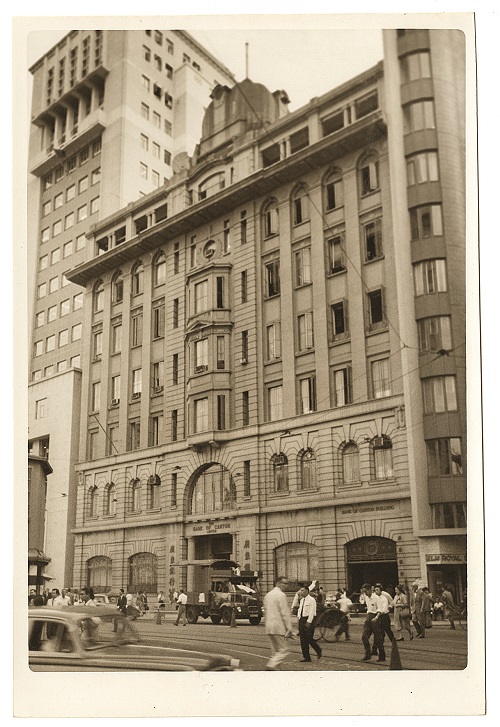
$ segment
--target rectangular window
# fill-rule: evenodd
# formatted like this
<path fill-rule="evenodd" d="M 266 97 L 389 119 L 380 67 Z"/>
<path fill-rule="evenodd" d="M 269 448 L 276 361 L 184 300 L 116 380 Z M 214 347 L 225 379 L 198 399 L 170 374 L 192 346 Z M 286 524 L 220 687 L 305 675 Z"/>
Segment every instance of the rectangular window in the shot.
<path fill-rule="evenodd" d="M 435 259 L 418 263 L 414 265 L 415 296 L 444 292 L 448 291 L 447 290 L 446 261 L 443 259 Z"/>
<path fill-rule="evenodd" d="M 345 257 L 343 245 L 343 238 L 340 234 L 328 240 L 329 270 L 331 274 L 342 272 L 346 270 Z"/>
<path fill-rule="evenodd" d="M 195 433 L 206 431 L 208 430 L 208 398 L 203 398 L 195 401 L 194 403 Z"/>
<path fill-rule="evenodd" d="M 326 207 L 328 211 L 339 208 L 339 207 L 343 206 L 343 189 L 342 180 L 334 180 L 327 182 L 325 190 L 326 190 Z"/>
<path fill-rule="evenodd" d="M 51 265 L 58 263 L 60 260 L 60 248 L 56 248 L 58 249 L 53 250 L 51 254 Z"/>
<path fill-rule="evenodd" d="M 299 286 L 310 283 L 312 282 L 311 273 L 311 251 L 309 247 L 302 249 L 295 253 L 295 261 L 296 285 Z"/>
<path fill-rule="evenodd" d="M 245 270 L 241 272 L 241 302 L 242 304 L 247 302 L 248 298 L 247 285 L 247 271 Z"/>
<path fill-rule="evenodd" d="M 51 212 L 52 208 L 52 202 L 53 201 L 49 200 L 47 202 L 43 203 L 42 208 L 42 217 L 46 216 Z"/>
<path fill-rule="evenodd" d="M 68 344 L 69 338 L 69 330 L 67 329 L 63 329 L 65 330 L 60 331 L 58 335 L 58 347 L 62 347 Z"/>
<path fill-rule="evenodd" d="M 165 303 L 156 306 L 153 310 L 153 339 L 161 338 L 164 336 L 165 326 Z"/>
<path fill-rule="evenodd" d="M 249 391 L 242 391 L 242 426 L 248 426 L 250 422 L 249 421 Z"/>
<path fill-rule="evenodd" d="M 92 411 L 99 411 L 100 407 L 100 382 L 96 382 L 92 384 L 92 398 L 91 403 Z"/>
<path fill-rule="evenodd" d="M 65 299 L 67 300 L 63 300 L 60 304 L 60 316 L 62 317 L 69 314 L 70 310 L 70 299 Z"/>
<path fill-rule="evenodd" d="M 425 414 L 432 414 L 446 412 L 457 411 L 456 376 L 439 376 L 425 379 L 422 382 L 423 389 L 424 411 Z"/>
<path fill-rule="evenodd" d="M 363 225 L 363 235 L 365 259 L 366 262 L 383 257 L 382 234 L 382 230 L 381 219 L 378 219 Z"/>
<path fill-rule="evenodd" d="M 244 497 L 251 497 L 250 469 L 250 462 L 251 461 L 247 460 L 243 462 L 243 493 Z"/>
<path fill-rule="evenodd" d="M 283 389 L 282 385 L 269 387 L 268 392 L 268 405 L 269 421 L 275 421 L 283 418 Z"/>
<path fill-rule="evenodd" d="M 326 136 L 337 131 L 338 131 L 344 127 L 344 111 L 339 111 L 328 117 L 321 120 L 322 130 L 322 135 Z"/>
<path fill-rule="evenodd" d="M 42 271 L 48 267 L 48 255 L 45 255 L 39 258 L 39 271 Z"/>
<path fill-rule="evenodd" d="M 314 375 L 300 380 L 299 387 L 300 385 L 300 411 L 302 414 L 312 412 L 316 410 L 316 383 Z"/>
<path fill-rule="evenodd" d="M 142 179 L 147 180 L 148 178 L 148 169 L 147 165 L 141 162 L 139 166 L 139 174 Z"/>
<path fill-rule="evenodd" d="M 71 339 L 73 343 L 74 342 L 80 340 L 81 340 L 82 332 L 82 324 L 80 323 L 73 326 L 72 329 Z"/>
<path fill-rule="evenodd" d="M 241 244 L 245 244 L 247 241 L 247 225 L 246 212 L 245 210 L 241 212 L 240 229 L 240 240 Z"/>
<path fill-rule="evenodd" d="M 152 118 L 153 124 L 157 129 L 161 128 L 161 116 L 157 112 L 153 112 L 153 116 Z"/>
<path fill-rule="evenodd" d="M 85 247 L 85 234 L 84 234 L 77 236 L 75 243 L 75 248 L 77 252 Z"/>
<path fill-rule="evenodd" d="M 226 399 L 225 395 L 217 395 L 217 430 L 224 430 L 226 427 L 226 416 L 225 412 L 226 406 Z"/>
<path fill-rule="evenodd" d="M 197 255 L 196 236 L 192 236 L 191 238 L 190 253 L 190 267 L 192 268 L 196 267 L 197 261 Z"/>
<path fill-rule="evenodd" d="M 74 311 L 82 308 L 83 306 L 83 293 L 77 293 L 73 298 L 73 309 Z"/>
<path fill-rule="evenodd" d="M 195 372 L 197 373 L 204 372 L 208 370 L 208 339 L 207 338 L 195 341 L 195 345 L 194 349 L 195 353 Z"/>
<path fill-rule="evenodd" d="M 72 254 L 72 241 L 69 241 L 63 245 L 63 258 L 66 258 Z"/>
<path fill-rule="evenodd" d="M 57 372 L 63 372 L 67 370 L 67 362 L 68 361 L 64 360 L 57 363 Z"/>
<path fill-rule="evenodd" d="M 76 191 L 76 187 L 74 183 L 67 188 L 66 193 L 66 201 L 68 202 L 75 198 Z"/>
<path fill-rule="evenodd" d="M 80 368 L 81 364 L 81 357 L 82 356 L 78 355 L 73 357 L 70 359 L 70 366 L 78 368 Z"/>
<path fill-rule="evenodd" d="M 465 502 L 445 502 L 432 505 L 432 526 L 434 529 L 455 528 L 466 528 L 467 524 L 467 506 Z"/>
<path fill-rule="evenodd" d="M 178 439 L 178 410 L 172 410 L 171 415 L 171 440 L 173 441 L 177 441 Z"/>
<path fill-rule="evenodd" d="M 149 446 L 158 446 L 160 443 L 162 438 L 163 420 L 163 415 L 154 415 L 150 417 L 149 442 Z M 159 490 L 158 486 L 154 485 L 153 488 L 153 492 L 159 494 Z M 153 502 L 149 504 L 151 504 L 151 508 L 159 507 L 159 503 Z"/>
<path fill-rule="evenodd" d="M 163 390 L 164 372 L 164 361 L 153 362 L 152 382 L 153 384 L 153 390 L 156 394 Z"/>
<path fill-rule="evenodd" d="M 50 238 L 50 229 L 48 228 L 44 228 L 41 232 L 41 242 L 47 242 Z"/>
<path fill-rule="evenodd" d="M 224 308 L 224 278 L 220 276 L 216 276 L 216 306 L 218 310 Z"/>
<path fill-rule="evenodd" d="M 172 324 L 173 328 L 178 328 L 179 324 L 179 299 L 177 298 L 173 300 L 173 320 Z"/>
<path fill-rule="evenodd" d="M 107 431 L 106 448 L 106 456 L 111 456 L 118 453 L 117 442 L 118 444 L 118 433 L 119 429 L 118 426 L 109 426 Z"/>
<path fill-rule="evenodd" d="M 267 326 L 267 359 L 272 360 L 281 358 L 281 328 L 280 323 L 274 323 Z"/>
<path fill-rule="evenodd" d="M 158 172 L 154 170 L 152 170 L 152 182 L 155 187 L 159 187 L 160 185 L 160 177 Z"/>
<path fill-rule="evenodd" d="M 47 403 L 47 399 L 45 398 L 37 401 L 36 400 L 35 407 L 35 419 L 40 419 L 45 417 L 46 415 Z"/>
<path fill-rule="evenodd" d="M 142 369 L 136 369 L 132 371 L 132 398 L 139 398 L 142 392 Z"/>
<path fill-rule="evenodd" d="M 140 420 L 135 420 L 130 422 L 129 423 L 128 438 L 127 447 L 128 451 L 138 450 L 140 447 Z"/>
<path fill-rule="evenodd" d="M 401 79 L 403 83 L 405 83 L 423 78 L 431 78 L 430 59 L 430 55 L 428 51 L 420 51 L 403 57 L 401 60 Z"/>
<path fill-rule="evenodd" d="M 378 95 L 377 91 L 375 91 L 361 98 L 356 100 L 355 105 L 355 118 L 359 119 L 365 116 L 374 111 L 378 108 Z"/>
<path fill-rule="evenodd" d="M 379 188 L 379 183 L 378 162 L 374 161 L 370 161 L 361 168 L 361 194 L 364 196 L 378 190 Z"/>
<path fill-rule="evenodd" d="M 54 351 L 55 347 L 55 335 L 52 335 L 46 338 L 46 352 Z"/>
<path fill-rule="evenodd" d="M 416 154 L 407 158 L 407 174 L 408 186 L 412 186 L 426 182 L 439 180 L 438 156 L 436 151 L 429 151 Z"/>
<path fill-rule="evenodd" d="M 314 346 L 313 316 L 313 315 L 312 311 L 298 316 L 298 350 L 301 351 L 312 349 Z"/>
<path fill-rule="evenodd" d="M 348 335 L 348 324 L 347 305 L 347 301 L 343 300 L 335 303 L 331 306 L 332 324 L 332 340 L 338 340 L 345 339 Z"/>
<path fill-rule="evenodd" d="M 86 219 L 88 215 L 87 206 L 86 204 L 78 208 L 77 213 L 77 218 L 78 222 L 80 222 Z"/>
<path fill-rule="evenodd" d="M 89 460 L 94 460 L 97 458 L 98 448 L 98 431 L 90 431 L 88 437 L 89 435 L 88 444 L 88 456 Z"/>
<path fill-rule="evenodd" d="M 147 104 L 143 103 L 141 103 L 141 115 L 145 120 L 149 120 L 149 107 Z"/>
<path fill-rule="evenodd" d="M 101 357 L 102 353 L 102 331 L 98 331 L 93 334 L 93 358 L 96 359 Z"/>
<path fill-rule="evenodd" d="M 35 357 L 39 356 L 43 354 L 43 341 L 39 340 L 34 343 L 34 355 Z"/>
<path fill-rule="evenodd" d="M 437 477 L 463 474 L 461 447 L 461 440 L 458 438 L 442 438 L 427 441 L 428 477 Z"/>
<path fill-rule="evenodd" d="M 334 407 L 340 407 L 352 403 L 353 400 L 352 395 L 352 385 L 351 366 L 344 366 L 344 367 L 333 371 L 333 385 Z"/>
<path fill-rule="evenodd" d="M 249 351 L 249 334 L 248 330 L 244 330 L 241 334 L 241 363 L 245 365 L 248 361 Z"/>
<path fill-rule="evenodd" d="M 440 316 L 436 317 L 422 319 L 418 321 L 419 347 L 422 353 L 448 351 L 452 349 L 451 332 L 451 320 L 449 316 Z"/>
<path fill-rule="evenodd" d="M 171 507 L 177 507 L 177 496 L 178 478 L 178 474 L 179 473 L 175 472 L 171 474 Z"/>
<path fill-rule="evenodd" d="M 122 344 L 122 327 L 121 323 L 119 324 L 112 325 L 111 336 L 111 353 L 114 354 L 121 352 Z"/>
<path fill-rule="evenodd" d="M 56 277 L 49 280 L 49 293 L 52 293 L 57 291 L 59 287 L 59 281 L 58 277 Z"/>
<path fill-rule="evenodd" d="M 230 233 L 231 233 L 230 226 L 230 220 L 224 220 L 223 239 L 223 252 L 226 253 L 230 252 L 231 248 L 231 244 Z"/>
<path fill-rule="evenodd" d="M 47 313 L 47 321 L 50 322 L 56 320 L 57 316 L 57 306 L 52 306 L 48 308 Z"/>
<path fill-rule="evenodd" d="M 383 293 L 382 289 L 378 289 L 367 293 L 368 315 L 368 324 L 369 330 L 374 330 L 385 327 L 386 323 L 385 319 L 384 306 Z"/>
<path fill-rule="evenodd" d="M 410 210 L 411 240 L 424 239 L 434 236 L 443 236 L 442 211 L 440 203 L 433 205 L 428 205 L 416 208 Z"/>
<path fill-rule="evenodd" d="M 225 369 L 225 360 L 226 356 L 225 351 L 225 336 L 216 336 L 216 351 L 217 365 L 217 369 L 221 370 Z"/>
<path fill-rule="evenodd" d="M 264 284 L 265 296 L 269 298 L 280 294 L 280 266 L 279 259 L 275 259 L 265 264 L 265 279 Z"/>
<path fill-rule="evenodd" d="M 133 316 L 131 320 L 131 326 L 132 338 L 131 340 L 133 348 L 142 344 L 143 320 L 143 315 L 141 313 Z"/>
<path fill-rule="evenodd" d="M 179 243 L 175 243 L 174 247 L 173 266 L 173 270 L 174 274 L 178 274 L 179 272 L 180 253 L 179 250 Z"/>
<path fill-rule="evenodd" d="M 199 313 L 208 310 L 208 281 L 206 280 L 199 283 L 195 284 L 195 301 L 194 312 Z"/>
<path fill-rule="evenodd" d="M 37 299 L 40 299 L 46 296 L 47 287 L 46 283 L 41 283 L 37 288 Z"/>
<path fill-rule="evenodd" d="M 78 194 L 80 194 L 88 189 L 89 184 L 89 180 L 88 176 L 84 176 L 86 177 L 81 178 L 78 183 Z"/>
<path fill-rule="evenodd" d="M 92 186 L 96 184 L 100 181 L 100 175 L 101 169 L 102 168 L 98 167 L 92 171 L 91 178 L 91 184 Z"/>
<path fill-rule="evenodd" d="M 178 384 L 179 372 L 179 353 L 174 353 L 172 359 L 172 382 L 173 386 Z"/>
<path fill-rule="evenodd" d="M 404 113 L 405 133 L 409 133 L 425 129 L 431 129 L 435 128 L 434 102 L 430 100 L 419 101 L 413 102 L 404 107 Z"/>
<path fill-rule="evenodd" d="M 99 211 L 100 207 L 100 197 L 96 197 L 91 200 L 90 205 L 90 214 L 94 214 Z"/>
<path fill-rule="evenodd" d="M 382 398 L 391 395 L 391 387 L 389 365 L 389 359 L 382 359 L 371 362 L 371 374 L 372 398 Z"/>
<path fill-rule="evenodd" d="M 45 311 L 40 311 L 42 312 L 38 312 L 35 316 L 35 327 L 37 328 L 43 326 L 45 322 Z"/>

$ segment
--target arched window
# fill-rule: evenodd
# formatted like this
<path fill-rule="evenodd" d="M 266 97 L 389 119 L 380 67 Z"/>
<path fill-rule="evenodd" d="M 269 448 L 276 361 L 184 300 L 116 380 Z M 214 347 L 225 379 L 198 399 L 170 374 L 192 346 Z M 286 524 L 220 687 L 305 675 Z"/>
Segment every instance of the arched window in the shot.
<path fill-rule="evenodd" d="M 128 589 L 133 593 L 141 591 L 157 593 L 158 569 L 157 557 L 155 554 L 143 552 L 134 555 L 129 558 L 129 578 Z"/>
<path fill-rule="evenodd" d="M 343 482 L 347 484 L 351 483 L 360 482 L 359 452 L 358 448 L 354 442 L 348 442 L 342 449 Z"/>
<path fill-rule="evenodd" d="M 137 478 L 135 478 L 130 481 L 129 488 L 129 512 L 136 512 L 140 510 L 140 480 Z"/>
<path fill-rule="evenodd" d="M 138 262 L 134 267 L 132 271 L 132 294 L 135 295 L 141 294 L 143 291 L 143 286 L 144 268 L 142 263 Z"/>
<path fill-rule="evenodd" d="M 148 509 L 156 509 L 160 507 L 160 492 L 161 480 L 158 475 L 153 475 L 148 478 L 147 486 L 148 500 Z"/>
<path fill-rule="evenodd" d="M 358 166 L 359 189 L 362 197 L 376 191 L 380 188 L 379 179 L 379 166 L 378 157 L 375 153 L 371 153 L 363 157 Z"/>
<path fill-rule="evenodd" d="M 325 209 L 328 211 L 336 209 L 342 206 L 344 202 L 343 197 L 343 188 L 342 175 L 339 170 L 335 170 L 326 177 L 324 184 L 324 197 Z"/>
<path fill-rule="evenodd" d="M 104 285 L 102 281 L 98 281 L 94 287 L 93 296 L 93 309 L 94 313 L 101 312 L 104 306 Z"/>
<path fill-rule="evenodd" d="M 371 445 L 373 468 L 372 472 L 373 472 L 374 479 L 379 480 L 389 479 L 393 477 L 393 468 L 392 443 L 389 437 L 384 435 L 381 437 L 372 438 Z"/>
<path fill-rule="evenodd" d="M 262 226 L 264 237 L 267 238 L 279 233 L 279 223 L 278 206 L 276 200 L 272 200 L 264 206 L 262 214 Z"/>
<path fill-rule="evenodd" d="M 98 513 L 98 490 L 97 486 L 91 486 L 88 491 L 88 517 L 93 518 L 97 517 Z"/>
<path fill-rule="evenodd" d="M 155 258 L 154 267 L 154 285 L 159 286 L 164 284 L 166 280 L 166 259 L 164 253 L 160 252 Z"/>
<path fill-rule="evenodd" d="M 225 188 L 225 176 L 223 172 L 219 172 L 204 180 L 198 187 L 198 200 L 200 201 L 212 196 L 221 190 Z"/>
<path fill-rule="evenodd" d="M 298 225 L 310 219 L 309 204 L 309 196 L 307 187 L 305 185 L 301 185 L 294 193 L 292 199 L 292 216 L 294 225 Z"/>
<path fill-rule="evenodd" d="M 120 270 L 113 278 L 112 289 L 112 302 L 115 304 L 119 303 L 123 301 L 123 276 Z"/>
<path fill-rule="evenodd" d="M 300 474 L 299 489 L 303 490 L 308 489 L 316 488 L 316 458 L 312 449 L 309 448 L 299 453 Z"/>
<path fill-rule="evenodd" d="M 233 478 L 229 471 L 219 464 L 214 464 L 200 473 L 194 484 L 189 509 L 191 514 L 205 514 L 218 512 L 232 510 L 236 507 L 236 490 Z"/>
<path fill-rule="evenodd" d="M 101 556 L 97 556 L 87 560 L 87 578 L 86 583 L 87 587 L 93 588 L 94 592 L 106 592 L 110 590 L 112 585 L 112 561 L 109 557 Z"/>
<path fill-rule="evenodd" d="M 288 458 L 282 453 L 272 455 L 270 462 L 272 470 L 272 491 L 276 493 L 283 492 L 288 492 Z"/>
<path fill-rule="evenodd" d="M 308 584 L 318 578 L 319 565 L 318 546 L 303 542 L 294 542 L 278 546 L 275 550 L 275 577 L 284 576 L 288 579 L 288 590 L 292 591 L 296 591 L 301 584 Z"/>
<path fill-rule="evenodd" d="M 111 482 L 105 486 L 104 515 L 116 515 L 116 488 L 115 484 Z"/>

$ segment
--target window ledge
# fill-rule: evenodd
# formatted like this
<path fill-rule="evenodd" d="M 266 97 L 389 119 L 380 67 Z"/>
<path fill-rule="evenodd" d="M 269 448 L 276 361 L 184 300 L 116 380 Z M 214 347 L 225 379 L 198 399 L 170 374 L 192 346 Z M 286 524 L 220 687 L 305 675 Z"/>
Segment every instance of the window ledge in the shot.
<path fill-rule="evenodd" d="M 290 493 L 288 489 L 287 491 L 277 492 L 271 492 L 269 493 L 269 497 L 274 499 L 275 498 L 277 499 L 287 497 L 291 494 Z"/>
<path fill-rule="evenodd" d="M 326 276 L 327 278 L 331 278 L 339 275 L 347 273 L 347 267 L 344 267 L 344 268 L 332 271 L 327 272 Z"/>
<path fill-rule="evenodd" d="M 331 339 L 329 339 L 329 345 L 332 346 L 336 346 L 351 341 L 351 337 L 350 333 L 343 335 L 339 335 Z"/>
<path fill-rule="evenodd" d="M 149 513 L 160 513 L 162 510 L 161 506 L 153 508 L 147 508 L 146 512 Z"/>
<path fill-rule="evenodd" d="M 384 323 L 379 326 L 381 327 L 371 328 L 367 328 L 365 331 L 366 336 L 371 336 L 375 335 L 379 333 L 388 331 L 388 324 L 389 323 L 385 322 Z"/>
<path fill-rule="evenodd" d="M 312 280 L 310 281 L 308 281 L 298 284 L 295 285 L 295 289 L 297 290 L 305 288 L 312 286 Z"/>
<path fill-rule="evenodd" d="M 363 481 L 358 481 L 356 482 L 349 483 L 341 482 L 338 486 L 338 487 L 344 490 L 349 489 L 355 489 L 359 488 L 363 486 Z"/>
<path fill-rule="evenodd" d="M 102 516 L 102 519 L 105 520 L 109 520 L 113 519 L 117 517 L 116 513 L 112 514 L 106 514 Z"/>
<path fill-rule="evenodd" d="M 319 487 L 315 486 L 317 487 L 301 488 L 303 489 L 297 488 L 296 494 L 299 496 L 303 496 L 311 493 L 315 493 L 319 491 Z"/>
<path fill-rule="evenodd" d="M 375 262 L 385 259 L 385 255 L 383 254 L 378 256 L 377 256 L 370 259 L 365 259 L 364 261 L 364 265 L 368 265 Z"/>
<path fill-rule="evenodd" d="M 368 482 L 368 486 L 372 486 L 395 485 L 397 484 L 397 481 L 395 477 L 388 477 L 390 478 L 380 479 L 370 479 Z"/>

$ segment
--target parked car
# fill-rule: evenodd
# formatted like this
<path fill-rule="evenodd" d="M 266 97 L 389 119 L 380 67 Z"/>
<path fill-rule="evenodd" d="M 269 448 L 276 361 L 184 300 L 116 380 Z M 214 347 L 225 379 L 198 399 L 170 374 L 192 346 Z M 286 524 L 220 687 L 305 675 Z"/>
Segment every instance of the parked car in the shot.
<path fill-rule="evenodd" d="M 97 604 L 101 605 L 102 604 L 109 604 L 110 602 L 108 595 L 104 593 L 95 593 L 94 596 L 94 600 Z"/>
<path fill-rule="evenodd" d="M 128 619 L 112 605 L 99 605 L 91 609 L 81 604 L 54 609 L 49 607 L 28 607 L 29 666 L 32 671 L 134 671 L 142 670 L 155 671 L 230 671 L 239 670 L 239 660 L 228 656 L 184 649 L 148 645 L 143 643 L 140 635 Z"/>

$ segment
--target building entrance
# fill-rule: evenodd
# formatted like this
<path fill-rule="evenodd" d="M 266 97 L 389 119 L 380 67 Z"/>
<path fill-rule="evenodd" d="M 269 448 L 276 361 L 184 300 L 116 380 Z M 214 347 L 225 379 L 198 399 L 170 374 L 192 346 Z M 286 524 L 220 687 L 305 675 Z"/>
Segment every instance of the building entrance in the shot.
<path fill-rule="evenodd" d="M 378 582 L 382 583 L 385 589 L 393 587 L 398 584 L 398 572 L 396 548 L 395 542 L 389 539 L 377 537 L 358 538 L 346 544 L 347 588 L 347 593 L 359 592 L 363 583 L 369 583 L 373 585 Z"/>
<path fill-rule="evenodd" d="M 233 536 L 230 534 L 214 534 L 195 537 L 195 559 L 210 559 L 229 560 L 233 559 Z"/>

